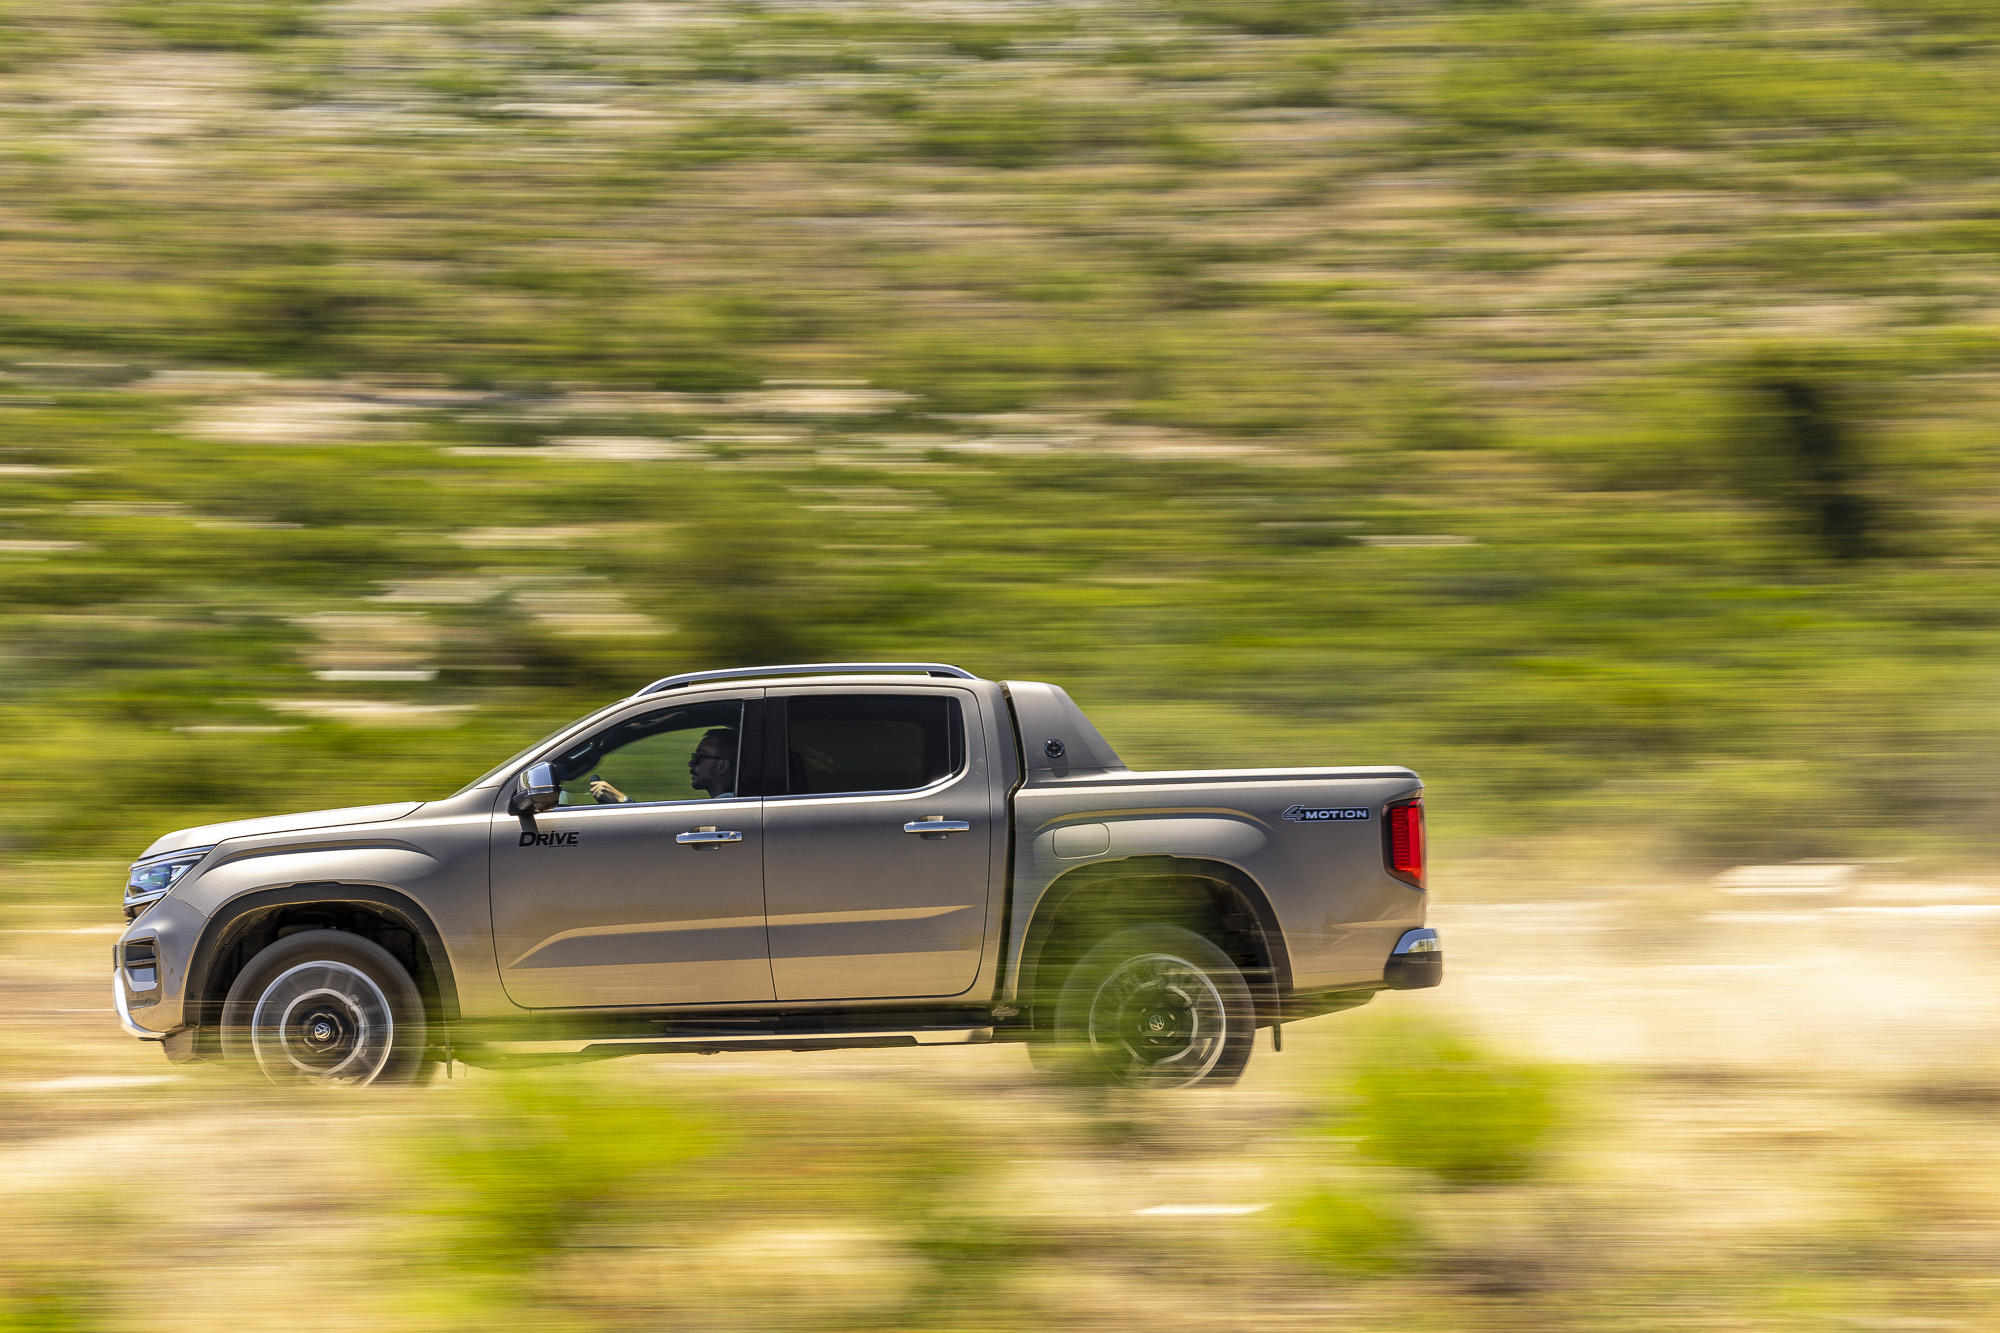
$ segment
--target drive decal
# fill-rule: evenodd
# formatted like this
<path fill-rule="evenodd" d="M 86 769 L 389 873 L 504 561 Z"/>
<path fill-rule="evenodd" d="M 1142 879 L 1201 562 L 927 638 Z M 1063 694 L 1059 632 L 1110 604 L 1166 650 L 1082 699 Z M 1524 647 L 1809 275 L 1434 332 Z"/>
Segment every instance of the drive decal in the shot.
<path fill-rule="evenodd" d="M 573 846 L 578 845 L 580 834 L 576 831 L 552 832 L 525 831 L 520 834 L 518 846 L 522 847 L 535 846 Z"/>
<path fill-rule="evenodd" d="M 1283 818 L 1288 821 L 1301 822 L 1366 821 L 1372 818 L 1371 809 L 1366 807 L 1350 808 L 1317 808 L 1294 805 L 1283 811 Z"/>

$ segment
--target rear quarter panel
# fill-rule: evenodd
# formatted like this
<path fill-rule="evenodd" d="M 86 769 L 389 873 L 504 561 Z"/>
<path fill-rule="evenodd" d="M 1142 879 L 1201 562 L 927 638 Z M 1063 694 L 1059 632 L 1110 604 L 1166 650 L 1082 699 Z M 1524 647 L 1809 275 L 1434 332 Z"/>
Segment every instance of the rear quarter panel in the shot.
<path fill-rule="evenodd" d="M 1386 958 L 1401 933 L 1424 922 L 1427 894 L 1390 876 L 1384 868 L 1382 810 L 1386 802 L 1422 791 L 1416 774 L 1400 767 L 1140 774 L 1127 772 L 1031 782 L 1017 792 L 1014 894 L 1009 957 L 1019 959 L 1029 923 L 1051 885 L 1077 867 L 1155 855 L 1205 859 L 1234 867 L 1258 883 L 1269 899 L 1288 950 L 1294 988 L 1366 986 L 1381 981 Z M 1294 807 L 1368 809 L 1368 819 L 1306 822 L 1283 818 Z"/>

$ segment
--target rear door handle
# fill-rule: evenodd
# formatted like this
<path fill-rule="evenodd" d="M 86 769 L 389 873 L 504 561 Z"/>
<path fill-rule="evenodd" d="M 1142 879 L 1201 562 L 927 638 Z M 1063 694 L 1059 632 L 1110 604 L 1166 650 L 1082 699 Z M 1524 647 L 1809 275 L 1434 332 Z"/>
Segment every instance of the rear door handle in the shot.
<path fill-rule="evenodd" d="M 940 817 L 934 817 L 907 823 L 903 826 L 904 833 L 928 836 L 968 831 L 972 828 L 970 822 L 961 820 L 946 820 Z"/>
<path fill-rule="evenodd" d="M 683 845 L 710 846 L 726 843 L 740 843 L 744 837 L 741 831 L 722 830 L 712 827 L 704 827 L 676 835 L 676 842 Z"/>

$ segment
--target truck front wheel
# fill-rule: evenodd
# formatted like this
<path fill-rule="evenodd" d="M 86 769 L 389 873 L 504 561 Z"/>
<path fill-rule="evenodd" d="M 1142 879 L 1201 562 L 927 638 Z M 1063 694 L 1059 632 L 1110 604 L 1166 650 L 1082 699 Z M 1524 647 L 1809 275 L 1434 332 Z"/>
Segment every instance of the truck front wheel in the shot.
<path fill-rule="evenodd" d="M 223 1051 L 226 1064 L 257 1070 L 274 1082 L 345 1086 L 414 1081 L 425 1071 L 426 1027 L 423 1000 L 408 973 L 386 949 L 363 937 L 340 930 L 307 930 L 283 937 L 256 954 L 232 984 L 223 1009 Z"/>
<path fill-rule="evenodd" d="M 1248 985 L 1232 961 L 1208 939 L 1181 928 L 1153 924 L 1116 931 L 1092 948 L 1071 971 L 1057 999 L 1054 1025 L 1036 1061 L 1094 1079 L 1156 1090 L 1235 1081 L 1248 1061 L 1255 1033 L 1255 1005 Z"/>

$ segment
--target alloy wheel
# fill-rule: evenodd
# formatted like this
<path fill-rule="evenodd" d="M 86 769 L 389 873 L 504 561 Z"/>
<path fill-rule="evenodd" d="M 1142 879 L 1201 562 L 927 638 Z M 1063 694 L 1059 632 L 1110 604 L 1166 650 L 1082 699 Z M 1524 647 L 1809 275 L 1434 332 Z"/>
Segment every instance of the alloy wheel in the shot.
<path fill-rule="evenodd" d="M 387 1065 L 395 1047 L 395 1019 L 389 999 L 375 980 L 353 965 L 329 960 L 314 960 L 294 966 L 273 979 L 260 996 L 251 1018 L 249 1038 L 257 1063 L 269 1077 L 279 1081 L 303 1081 L 332 1086 L 357 1086 L 373 1082 Z"/>
<path fill-rule="evenodd" d="M 1227 1009 L 1220 991 L 1204 970 L 1190 961 L 1169 954 L 1155 953 L 1126 958 L 1105 977 L 1092 999 L 1088 1020 L 1088 1041 L 1099 1063 L 1126 1080 L 1156 1086 L 1176 1086 L 1200 1080 L 1221 1060 L 1229 1035 Z"/>

